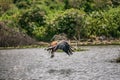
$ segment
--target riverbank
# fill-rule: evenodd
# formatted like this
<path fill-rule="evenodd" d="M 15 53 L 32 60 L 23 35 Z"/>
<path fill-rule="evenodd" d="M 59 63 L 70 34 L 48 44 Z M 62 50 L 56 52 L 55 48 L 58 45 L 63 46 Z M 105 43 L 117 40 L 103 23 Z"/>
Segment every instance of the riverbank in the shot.
<path fill-rule="evenodd" d="M 88 45 L 92 46 L 93 44 L 93 46 L 100 45 L 120 45 L 120 40 L 118 39 L 116 40 L 107 40 L 99 41 L 101 40 L 91 41 L 85 41 L 79 42 L 73 41 L 72 40 L 70 44 L 72 45 L 85 46 L 90 46 Z"/>
<path fill-rule="evenodd" d="M 79 42 L 77 47 L 76 44 L 77 43 L 70 43 L 70 44 L 73 48 L 74 52 L 87 51 L 90 49 L 83 48 L 83 47 L 87 46 L 85 47 L 89 46 L 87 47 L 92 46 L 120 46 L 120 41 L 116 40 L 118 41 L 114 41 L 108 42 L 106 41 L 102 42 L 98 42 L 97 44 L 97 41 L 93 43 L 91 42 L 92 43 L 88 42 Z M 49 43 L 47 42 L 37 42 L 37 44 L 33 45 L 20 46 L 14 47 L 0 47 L 0 50 L 8 50 L 11 49 L 9 50 L 14 49 L 26 49 L 39 48 L 43 48 L 48 47 Z M 120 56 L 118 56 L 118 57 L 111 61 L 112 62 L 120 63 Z M 60 50 L 59 50 L 56 52 L 64 52 Z M 84 46 L 82 47 L 80 47 L 80 46 Z"/>
<path fill-rule="evenodd" d="M 78 46 L 100 46 L 98 45 L 102 46 L 103 44 L 103 46 L 108 45 L 120 45 L 120 40 L 116 39 L 118 40 L 111 40 L 97 41 L 92 41 L 94 42 L 86 41 L 81 41 L 83 42 L 80 41 L 78 42 L 74 40 L 69 41 L 69 43 L 70 45 L 75 47 Z M 27 48 L 39 48 L 48 47 L 50 43 L 51 42 L 46 42 L 40 41 L 35 43 L 34 43 L 30 45 L 18 46 L 12 47 L 14 46 L 8 47 L 0 47 L 0 51 L 2 49 L 14 49 Z"/>
<path fill-rule="evenodd" d="M 101 40 L 91 41 L 79 41 L 71 40 L 67 42 L 72 46 L 91 46 L 104 45 L 120 45 L 120 40 L 118 39 L 114 40 L 107 40 L 99 41 Z M 47 46 L 51 43 L 48 42 L 37 42 L 36 45 Z"/>

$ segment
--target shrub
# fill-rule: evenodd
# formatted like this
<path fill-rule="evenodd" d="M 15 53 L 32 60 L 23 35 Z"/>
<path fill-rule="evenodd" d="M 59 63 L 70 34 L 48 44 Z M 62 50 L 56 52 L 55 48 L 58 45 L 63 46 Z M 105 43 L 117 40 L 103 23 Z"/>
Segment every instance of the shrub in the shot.
<path fill-rule="evenodd" d="M 23 9 L 30 8 L 31 4 L 29 1 L 20 1 L 22 2 L 18 2 L 16 5 L 19 9 Z"/>
<path fill-rule="evenodd" d="M 86 27 L 86 33 L 88 34 L 86 34 L 89 38 L 91 35 L 96 36 L 100 36 L 105 35 L 103 36 L 108 36 L 108 32 L 109 33 L 107 28 L 108 26 L 107 27 L 108 23 L 108 22 L 104 15 L 104 12 L 100 11 L 95 11 L 93 12 L 89 15 L 87 16 L 86 20 L 87 24 Z"/>
<path fill-rule="evenodd" d="M 103 36 L 110 37 L 119 38 L 120 36 L 120 7 L 116 8 L 112 8 L 109 10 L 105 12 L 101 11 L 95 11 L 91 13 L 91 14 L 87 16 L 86 21 L 87 22 L 86 29 L 86 33 L 88 33 L 87 36 L 90 37 L 90 35 L 99 36 Z"/>
<path fill-rule="evenodd" d="M 45 40 L 46 36 L 46 28 L 42 26 L 40 27 L 35 27 L 35 28 L 32 33 L 33 33 L 33 34 L 37 40 L 40 40 L 45 41 L 46 39 Z"/>
<path fill-rule="evenodd" d="M 52 29 L 53 27 L 56 32 L 56 34 L 63 33 L 67 34 L 68 38 L 71 38 L 76 37 L 78 40 L 80 37 L 80 33 L 84 25 L 84 19 L 85 13 L 84 12 L 77 9 L 69 9 L 67 10 L 60 15 L 56 17 L 53 21 L 51 27 L 52 25 Z"/>
<path fill-rule="evenodd" d="M 21 27 L 26 30 L 27 34 L 32 35 L 30 36 L 34 35 L 32 33 L 35 27 L 39 27 L 45 25 L 45 13 L 46 15 L 45 11 L 44 11 L 39 8 L 34 8 L 36 9 L 32 9 L 24 13 L 23 14 L 20 18 L 18 22 Z"/>
<path fill-rule="evenodd" d="M 108 21 L 108 25 L 109 33 L 112 37 L 115 37 L 120 38 L 120 7 L 116 7 L 118 8 L 113 8 L 109 10 L 109 11 L 105 13 L 105 17 L 106 17 Z"/>

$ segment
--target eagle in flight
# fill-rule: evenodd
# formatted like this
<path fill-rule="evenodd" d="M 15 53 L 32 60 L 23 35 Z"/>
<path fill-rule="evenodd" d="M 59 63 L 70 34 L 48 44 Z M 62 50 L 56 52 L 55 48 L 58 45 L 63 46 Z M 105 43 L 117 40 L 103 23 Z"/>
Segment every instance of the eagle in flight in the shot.
<path fill-rule="evenodd" d="M 51 58 L 55 57 L 54 56 L 54 52 L 58 50 L 59 49 L 63 50 L 66 54 L 70 56 L 70 55 L 74 54 L 71 52 L 74 50 L 72 50 L 70 45 L 69 45 L 67 41 L 63 40 L 59 41 L 60 42 L 56 41 L 53 41 L 50 45 L 50 46 L 45 50 L 50 51 L 51 55 Z"/>

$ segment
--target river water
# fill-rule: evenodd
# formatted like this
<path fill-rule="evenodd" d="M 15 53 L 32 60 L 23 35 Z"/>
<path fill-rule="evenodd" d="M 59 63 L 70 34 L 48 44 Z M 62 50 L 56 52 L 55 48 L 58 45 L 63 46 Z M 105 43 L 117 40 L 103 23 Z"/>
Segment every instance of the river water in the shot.
<path fill-rule="evenodd" d="M 69 56 L 63 52 L 56 52 L 54 58 L 50 58 L 50 54 L 42 48 L 21 49 L 2 50 L 0 50 L 0 80 L 120 80 L 120 63 L 115 63 L 113 60 L 120 56 L 120 48 L 119 44 L 118 46 L 108 45 L 110 46 L 81 46 L 81 48 L 86 49 L 87 49 L 86 51 L 74 52 L 75 53 L 71 56 Z"/>

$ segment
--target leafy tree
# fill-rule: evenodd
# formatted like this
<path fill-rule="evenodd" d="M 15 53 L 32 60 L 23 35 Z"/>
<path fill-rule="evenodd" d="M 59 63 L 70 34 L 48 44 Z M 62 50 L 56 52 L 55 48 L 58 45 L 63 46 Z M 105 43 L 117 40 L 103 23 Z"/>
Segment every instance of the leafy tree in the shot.
<path fill-rule="evenodd" d="M 89 38 L 91 35 L 96 36 L 102 36 L 103 35 L 107 37 L 112 37 L 117 38 L 115 37 L 120 37 L 120 25 L 119 27 L 120 23 L 119 25 L 120 21 L 119 23 L 120 19 L 120 14 L 119 16 L 120 12 L 120 8 L 119 7 L 117 8 L 112 8 L 108 11 L 107 12 L 97 11 L 91 13 L 86 19 L 87 19 L 86 22 L 87 22 L 86 29 L 85 29 L 87 34 L 86 34 Z"/>
<path fill-rule="evenodd" d="M 80 30 L 81 32 L 83 25 L 84 27 L 84 19 L 85 13 L 82 11 L 77 10 L 79 9 L 69 9 L 67 10 L 63 13 L 57 17 L 56 17 L 52 23 L 52 27 L 55 29 L 57 34 L 62 33 L 68 34 L 66 35 L 70 38 L 73 38 L 74 36 L 78 39 L 80 39 Z"/>
<path fill-rule="evenodd" d="M 116 7 L 120 5 L 120 0 L 111 0 L 113 5 L 115 6 L 113 7 Z"/>
<path fill-rule="evenodd" d="M 86 29 L 87 32 L 85 33 L 87 33 L 86 36 L 89 37 L 92 35 L 93 36 L 100 36 L 105 35 L 103 36 L 108 36 L 108 31 L 107 26 L 108 28 L 107 24 L 108 26 L 108 20 L 105 18 L 104 13 L 105 12 L 100 11 L 96 11 L 94 12 L 93 12 L 87 17 L 86 22 L 87 22 Z"/>
<path fill-rule="evenodd" d="M 19 22 L 19 24 L 22 28 L 26 30 L 27 34 L 32 35 L 34 35 L 32 33 L 35 27 L 39 27 L 45 25 L 45 13 L 46 15 L 45 11 L 44 11 L 39 8 L 34 8 L 36 9 L 32 9 L 24 13 L 23 14 L 20 18 L 18 24 Z"/>
<path fill-rule="evenodd" d="M 32 3 L 28 0 L 26 1 L 21 1 L 17 3 L 16 2 L 16 6 L 20 9 L 23 9 L 30 8 L 30 7 Z"/>
<path fill-rule="evenodd" d="M 108 23 L 109 33 L 112 37 L 120 37 L 120 7 L 116 7 L 118 8 L 113 8 L 109 10 L 109 11 L 105 13 L 106 18 L 108 19 Z"/>
<path fill-rule="evenodd" d="M 40 27 L 35 27 L 34 31 L 32 32 L 34 36 L 37 40 L 41 40 L 45 41 L 46 39 L 45 40 L 46 36 L 46 28 L 42 26 Z"/>
<path fill-rule="evenodd" d="M 10 0 L 6 1 L 8 0 L 0 0 L 0 13 L 3 13 L 10 9 L 13 2 Z"/>

